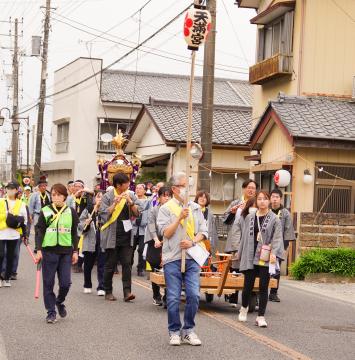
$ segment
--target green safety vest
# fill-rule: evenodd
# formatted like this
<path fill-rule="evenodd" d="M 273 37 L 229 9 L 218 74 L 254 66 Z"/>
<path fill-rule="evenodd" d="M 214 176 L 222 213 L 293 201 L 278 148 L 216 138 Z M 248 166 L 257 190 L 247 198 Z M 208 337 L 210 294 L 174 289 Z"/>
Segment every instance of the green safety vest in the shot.
<path fill-rule="evenodd" d="M 55 218 L 56 214 L 49 206 L 45 206 L 42 210 L 47 224 L 49 224 L 46 231 L 42 245 L 42 247 L 51 247 L 59 245 L 61 246 L 68 247 L 72 246 L 72 238 L 71 234 L 72 226 L 72 213 L 71 208 L 67 207 L 65 208 L 58 218 Z"/>

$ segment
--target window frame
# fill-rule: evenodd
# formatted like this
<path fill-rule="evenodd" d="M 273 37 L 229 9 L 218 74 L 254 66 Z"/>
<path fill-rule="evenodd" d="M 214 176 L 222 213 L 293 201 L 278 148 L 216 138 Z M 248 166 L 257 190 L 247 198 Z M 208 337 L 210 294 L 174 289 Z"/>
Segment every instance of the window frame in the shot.
<path fill-rule="evenodd" d="M 117 118 L 106 118 L 98 117 L 97 119 L 98 123 L 97 140 L 97 153 L 115 153 L 115 149 L 113 145 L 110 143 L 106 144 L 101 140 L 101 136 L 103 133 L 107 133 L 107 131 L 105 132 L 101 132 L 101 125 L 104 124 L 109 124 L 109 128 L 111 126 L 115 126 L 115 129 L 113 129 L 113 132 L 108 132 L 114 137 L 117 133 L 120 128 L 124 134 L 125 133 L 129 130 L 129 120 L 125 119 Z"/>

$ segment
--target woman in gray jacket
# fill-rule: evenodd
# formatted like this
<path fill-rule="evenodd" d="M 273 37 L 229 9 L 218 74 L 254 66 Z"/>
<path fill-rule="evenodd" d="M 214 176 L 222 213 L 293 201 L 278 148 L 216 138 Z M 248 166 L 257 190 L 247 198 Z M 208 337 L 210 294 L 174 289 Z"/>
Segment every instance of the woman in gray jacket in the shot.
<path fill-rule="evenodd" d="M 242 305 L 239 316 L 239 321 L 243 322 L 247 321 L 248 306 L 256 277 L 259 277 L 259 306 L 258 315 L 256 319 L 256 325 L 260 327 L 268 327 L 264 317 L 268 299 L 268 286 L 271 272 L 276 263 L 277 258 L 283 259 L 284 250 L 281 225 L 279 218 L 269 209 L 270 200 L 270 196 L 268 192 L 261 190 L 256 195 L 257 212 L 246 216 L 242 232 L 241 240 L 238 253 L 238 259 L 240 259 L 240 271 L 244 273 L 244 284 L 242 296 Z"/>
<path fill-rule="evenodd" d="M 84 255 L 84 293 L 89 295 L 92 291 L 92 286 L 91 275 L 96 259 L 97 261 L 97 277 L 98 281 L 97 294 L 99 296 L 104 296 L 105 294 L 103 283 L 105 256 L 100 247 L 100 220 L 98 214 L 98 210 L 101 204 L 101 200 L 103 196 L 103 191 L 98 191 L 95 197 L 95 205 L 93 211 L 90 213 L 87 208 L 81 213 L 78 229 L 82 233 L 83 238 L 82 251 Z"/>
<path fill-rule="evenodd" d="M 152 270 L 152 271 L 157 270 L 161 268 L 162 239 L 162 236 L 158 233 L 157 221 L 158 213 L 160 209 L 161 205 L 163 205 L 170 200 L 171 196 L 170 188 L 166 187 L 161 187 L 158 192 L 158 202 L 157 206 L 151 207 L 148 211 L 148 223 L 146 229 L 144 241 L 147 245 L 147 249 L 146 260 L 149 264 Z M 159 306 L 163 306 L 163 300 L 160 293 L 160 287 L 156 284 L 152 282 L 153 296 L 153 305 Z"/>

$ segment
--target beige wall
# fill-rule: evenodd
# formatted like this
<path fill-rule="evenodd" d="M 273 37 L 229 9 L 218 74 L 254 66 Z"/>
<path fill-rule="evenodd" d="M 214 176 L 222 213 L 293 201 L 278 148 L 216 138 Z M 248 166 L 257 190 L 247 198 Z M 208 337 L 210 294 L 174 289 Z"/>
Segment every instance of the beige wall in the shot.
<path fill-rule="evenodd" d="M 296 156 L 295 163 L 295 167 L 294 186 L 293 191 L 295 195 L 294 202 L 294 212 L 313 212 L 314 187 L 314 183 L 306 185 L 303 182 L 304 169 L 310 169 L 314 179 L 315 171 L 314 166 L 316 162 L 336 163 L 343 164 L 354 164 L 355 154 L 355 150 L 343 150 L 327 149 L 297 148 L 296 153 L 300 156 Z"/>
<path fill-rule="evenodd" d="M 263 144 L 262 148 L 261 159 L 261 163 L 276 162 L 283 161 L 287 161 L 287 155 L 289 155 L 293 152 L 293 148 L 289 141 L 278 126 L 274 124 L 271 129 L 268 135 Z"/>
<path fill-rule="evenodd" d="M 307 0 L 307 4 L 305 12 L 305 34 L 303 63 L 302 88 L 302 92 L 307 93 L 332 94 L 343 96 L 350 96 L 352 92 L 352 81 L 355 74 L 355 43 L 354 39 L 355 23 L 349 17 L 355 18 L 355 0 L 337 0 L 338 8 L 333 0 Z M 350 16 L 348 16 L 338 7 L 341 7 Z"/>
<path fill-rule="evenodd" d="M 342 96 L 350 96 L 352 91 L 352 80 L 355 73 L 355 64 L 353 60 L 355 56 L 354 22 L 336 6 L 332 0 L 305 0 L 304 17 L 304 30 L 303 49 L 301 45 L 302 21 L 302 8 L 303 0 L 297 0 L 295 10 L 293 46 L 293 74 L 291 80 L 285 79 L 272 80 L 261 86 L 256 85 L 254 91 L 253 122 L 254 126 L 263 113 L 269 101 L 275 99 L 280 91 L 290 95 L 324 94 Z M 337 0 L 338 4 L 351 16 L 355 18 L 355 0 Z M 264 9 L 272 0 L 268 0 L 261 3 L 260 9 Z M 302 62 L 298 61 L 302 50 Z"/>

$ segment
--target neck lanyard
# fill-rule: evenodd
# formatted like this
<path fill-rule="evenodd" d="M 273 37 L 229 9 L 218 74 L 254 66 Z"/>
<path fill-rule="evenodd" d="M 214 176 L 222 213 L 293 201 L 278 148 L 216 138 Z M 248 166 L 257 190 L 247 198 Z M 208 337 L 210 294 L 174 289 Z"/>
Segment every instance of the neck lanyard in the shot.
<path fill-rule="evenodd" d="M 256 214 L 257 219 L 258 231 L 259 229 L 258 233 L 257 238 L 258 241 L 262 241 L 261 233 L 261 229 L 265 221 L 267 214 L 266 214 L 264 219 L 263 220 L 262 224 L 260 226 L 260 220 L 258 215 Z"/>
<path fill-rule="evenodd" d="M 43 202 L 44 203 L 45 203 L 47 196 L 47 195 L 45 192 L 43 197 L 41 192 L 40 195 L 40 196 Z"/>
<path fill-rule="evenodd" d="M 52 222 L 54 221 L 58 222 L 60 217 L 64 210 L 65 210 L 66 206 L 64 203 L 64 205 L 58 212 L 58 210 L 54 204 L 52 204 L 52 206 L 54 210 L 57 213 L 53 216 L 52 221 Z"/>

